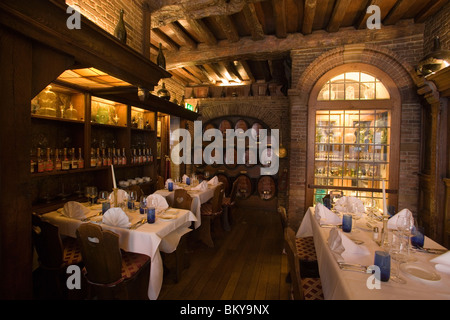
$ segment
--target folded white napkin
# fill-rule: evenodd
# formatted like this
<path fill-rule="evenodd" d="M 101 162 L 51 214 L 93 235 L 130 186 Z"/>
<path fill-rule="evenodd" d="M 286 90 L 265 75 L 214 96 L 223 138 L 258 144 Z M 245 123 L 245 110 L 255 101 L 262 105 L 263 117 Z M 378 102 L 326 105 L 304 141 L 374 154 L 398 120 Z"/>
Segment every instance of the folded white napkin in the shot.
<path fill-rule="evenodd" d="M 112 226 L 127 228 L 130 227 L 131 224 L 128 217 L 124 211 L 120 208 L 119 207 L 115 207 L 107 210 L 104 214 L 102 219 L 102 223 Z"/>
<path fill-rule="evenodd" d="M 218 184 L 219 182 L 218 178 L 219 177 L 215 176 L 208 181 L 208 185 L 213 185 L 213 186 Z"/>
<path fill-rule="evenodd" d="M 74 201 L 70 201 L 65 204 L 61 213 L 66 216 L 72 218 L 80 220 L 85 219 L 87 214 L 90 212 L 90 209 L 86 207 L 82 204 L 78 202 Z"/>
<path fill-rule="evenodd" d="M 169 207 L 168 203 L 165 197 L 159 194 L 154 193 L 154 194 L 149 195 L 146 200 L 147 206 L 148 207 L 154 206 L 156 210 L 161 209 L 165 209 Z"/>
<path fill-rule="evenodd" d="M 342 219 L 322 204 L 321 203 L 317 203 L 315 207 L 315 219 L 318 221 L 320 225 L 326 224 L 331 225 L 341 225 L 342 223 Z"/>
<path fill-rule="evenodd" d="M 388 229 L 397 229 L 397 222 L 400 216 L 401 217 L 405 217 L 403 216 L 410 218 L 410 224 L 412 228 L 414 225 L 414 221 L 413 216 L 411 211 L 407 209 L 403 209 L 388 220 Z"/>
<path fill-rule="evenodd" d="M 336 201 L 334 208 L 340 212 L 345 213 L 363 214 L 365 212 L 365 208 L 363 202 L 359 199 L 355 197 L 351 197 L 343 196 Z"/>
<path fill-rule="evenodd" d="M 330 232 L 328 240 L 328 244 L 338 262 L 343 262 L 348 259 L 355 255 L 369 255 L 370 253 L 366 247 L 359 245 L 355 243 L 345 235 L 342 231 L 337 228 L 332 228 Z"/>
<path fill-rule="evenodd" d="M 119 189 L 117 191 L 117 203 L 121 203 L 125 201 L 128 201 L 129 197 L 128 193 L 125 190 Z M 114 192 L 111 192 L 109 199 L 110 199 L 113 204 L 114 202 Z"/>
<path fill-rule="evenodd" d="M 448 274 L 450 274 L 450 251 L 447 252 L 431 260 L 429 262 L 436 263 L 435 268 L 439 271 Z"/>
<path fill-rule="evenodd" d="M 200 183 L 195 187 L 190 190 L 207 190 L 208 188 L 208 183 L 205 181 L 203 181 Z"/>

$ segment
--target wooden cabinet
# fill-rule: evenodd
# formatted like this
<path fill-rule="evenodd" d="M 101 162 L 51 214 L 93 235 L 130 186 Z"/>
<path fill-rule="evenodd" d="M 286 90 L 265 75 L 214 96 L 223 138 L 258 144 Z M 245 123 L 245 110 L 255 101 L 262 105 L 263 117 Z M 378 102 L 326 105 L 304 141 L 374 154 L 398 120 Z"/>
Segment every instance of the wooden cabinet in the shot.
<path fill-rule="evenodd" d="M 113 187 L 111 165 L 113 165 L 117 184 L 122 180 L 150 177 L 151 181 L 141 182 L 141 186 L 146 194 L 150 193 L 156 180 L 156 173 L 153 156 L 156 152 L 156 112 L 114 101 L 101 98 L 84 91 L 53 84 L 34 98 L 31 105 L 32 132 L 31 153 L 31 169 L 33 209 L 37 211 L 47 211 L 70 199 L 77 199 L 83 196 L 84 188 L 89 185 L 95 185 L 100 190 L 111 191 Z M 73 167 L 71 162 L 68 170 L 55 166 L 56 152 L 62 161 L 66 155 L 70 161 L 81 161 L 82 165 Z M 52 164 L 49 169 L 45 168 L 43 172 L 38 172 L 37 151 L 40 147 L 42 161 L 47 162 L 47 150 L 49 150 Z M 58 110 L 51 110 L 47 96 L 56 97 Z"/>

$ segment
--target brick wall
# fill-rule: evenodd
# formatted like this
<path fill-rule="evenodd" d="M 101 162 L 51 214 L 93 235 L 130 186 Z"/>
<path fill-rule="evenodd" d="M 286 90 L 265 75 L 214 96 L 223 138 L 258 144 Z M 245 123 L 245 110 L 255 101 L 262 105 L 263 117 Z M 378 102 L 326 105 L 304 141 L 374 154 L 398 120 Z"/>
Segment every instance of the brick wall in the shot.
<path fill-rule="evenodd" d="M 441 48 L 446 50 L 450 50 L 450 18 L 449 20 L 450 12 L 450 2 L 434 16 L 430 19 L 426 21 L 425 25 L 425 29 L 424 36 L 425 34 L 424 49 L 424 55 L 431 53 L 433 49 L 433 40 L 435 36 L 439 36 L 441 43 Z"/>
<path fill-rule="evenodd" d="M 71 5 L 76 5 L 79 7 L 82 14 L 95 23 L 103 29 L 111 34 L 114 34 L 114 30 L 119 18 L 120 10 L 124 8 L 124 19 L 127 31 L 127 45 L 139 52 L 142 53 L 143 33 L 143 6 L 144 0 L 71 0 L 66 0 L 66 4 Z"/>

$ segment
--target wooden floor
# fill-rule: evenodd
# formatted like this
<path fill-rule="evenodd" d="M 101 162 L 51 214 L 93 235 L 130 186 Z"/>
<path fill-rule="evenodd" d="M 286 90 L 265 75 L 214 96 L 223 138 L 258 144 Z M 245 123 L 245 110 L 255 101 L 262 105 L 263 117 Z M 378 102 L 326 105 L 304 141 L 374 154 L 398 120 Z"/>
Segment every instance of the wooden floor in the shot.
<path fill-rule="evenodd" d="M 209 248 L 202 243 L 195 241 L 193 233 L 189 241 L 188 253 L 190 260 L 190 267 L 184 270 L 180 281 L 176 284 L 171 272 L 165 272 L 165 276 L 162 289 L 159 296 L 159 300 L 288 300 L 290 284 L 285 282 L 288 271 L 286 255 L 282 254 L 283 248 L 283 237 L 281 224 L 277 212 L 252 209 L 238 209 L 235 214 L 237 218 L 230 231 L 222 233 L 215 238 L 215 248 Z"/>

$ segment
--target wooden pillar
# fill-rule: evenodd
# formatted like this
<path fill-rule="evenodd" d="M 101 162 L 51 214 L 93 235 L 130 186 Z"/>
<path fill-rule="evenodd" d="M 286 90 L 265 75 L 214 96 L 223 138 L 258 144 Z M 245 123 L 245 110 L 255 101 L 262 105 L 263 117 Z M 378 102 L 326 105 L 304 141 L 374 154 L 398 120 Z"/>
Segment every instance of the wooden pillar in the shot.
<path fill-rule="evenodd" d="M 31 218 L 31 206 L 29 186 L 30 172 L 30 134 L 31 118 L 30 114 L 32 65 L 32 43 L 26 39 L 0 26 L 0 77 L 1 81 L 0 90 L 0 175 L 1 179 L 0 188 L 0 229 L 0 273 L 2 278 L 0 282 L 0 299 L 28 299 L 32 297 L 32 263 Z"/>

